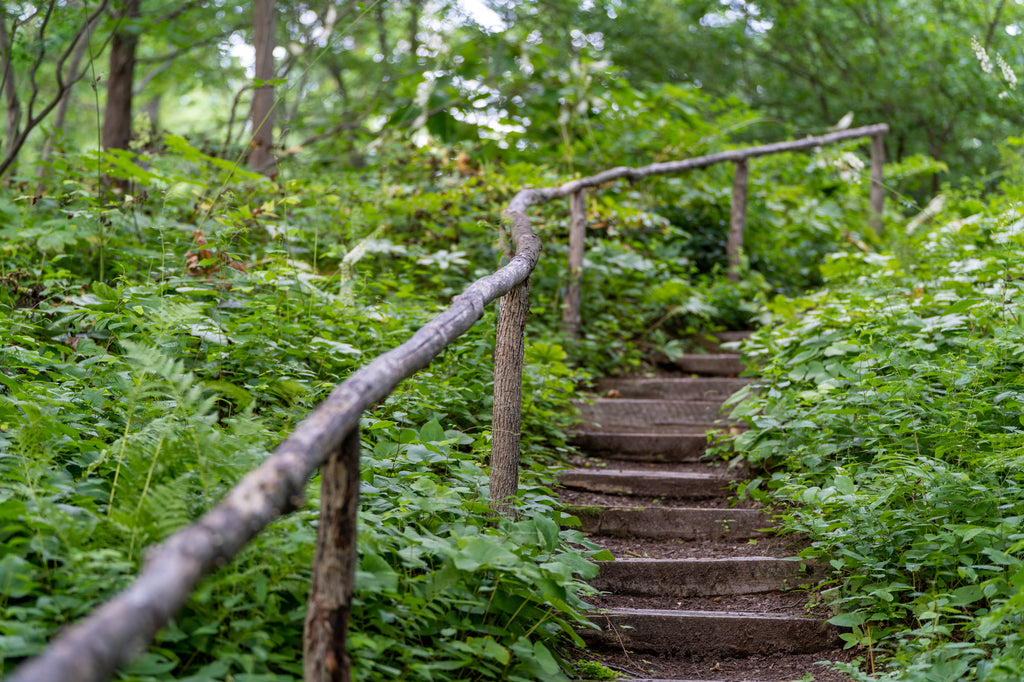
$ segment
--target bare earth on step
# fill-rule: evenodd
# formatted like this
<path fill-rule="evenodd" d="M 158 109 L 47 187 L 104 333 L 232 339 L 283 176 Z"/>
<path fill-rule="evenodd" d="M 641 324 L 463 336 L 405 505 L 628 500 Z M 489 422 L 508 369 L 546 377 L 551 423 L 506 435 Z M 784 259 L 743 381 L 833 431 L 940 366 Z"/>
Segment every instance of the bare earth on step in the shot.
<path fill-rule="evenodd" d="M 816 583 L 816 569 L 793 558 L 800 548 L 796 540 L 771 534 L 772 517 L 750 504 L 736 506 L 729 487 L 745 473 L 702 462 L 710 431 L 739 428 L 720 412 L 721 403 L 746 382 L 733 377 L 743 368 L 739 356 L 718 353 L 680 357 L 678 375 L 649 378 L 602 379 L 597 385 L 600 398 L 580 404 L 581 421 L 575 440 L 585 456 L 560 478 L 560 497 L 581 520 L 590 538 L 611 551 L 617 560 L 603 563 L 593 585 L 603 592 L 591 601 L 599 610 L 590 618 L 601 630 L 581 632 L 591 649 L 584 653 L 620 671 L 627 680 L 706 680 L 759 682 L 812 679 L 822 682 L 840 682 L 849 678 L 817 662 L 848 660 L 850 654 L 841 649 L 838 630 L 826 622 L 829 617 L 812 591 L 800 587 Z"/>

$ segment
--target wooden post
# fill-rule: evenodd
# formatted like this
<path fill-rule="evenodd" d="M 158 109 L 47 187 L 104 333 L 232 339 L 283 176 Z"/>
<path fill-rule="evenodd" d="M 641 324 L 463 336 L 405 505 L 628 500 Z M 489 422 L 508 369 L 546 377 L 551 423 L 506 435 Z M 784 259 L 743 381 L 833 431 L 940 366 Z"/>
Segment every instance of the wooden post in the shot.
<path fill-rule="evenodd" d="M 731 208 L 730 225 L 727 244 L 728 274 L 729 281 L 737 282 L 740 277 L 740 256 L 743 246 L 747 200 L 748 172 L 748 160 L 744 158 L 736 162 Z"/>
<path fill-rule="evenodd" d="M 321 469 L 321 507 L 310 594 L 305 622 L 304 645 L 304 682 L 351 682 L 350 661 L 345 651 L 357 557 L 356 536 L 360 473 L 360 436 L 358 425 L 346 437 L 339 448 Z"/>
<path fill-rule="evenodd" d="M 563 307 L 562 330 L 574 336 L 579 336 L 581 327 L 582 272 L 585 250 L 585 190 L 580 190 L 570 195 L 570 211 L 571 215 L 569 235 L 568 278 Z"/>
<path fill-rule="evenodd" d="M 877 235 L 881 235 L 883 228 L 884 182 L 883 169 L 885 152 L 884 143 L 884 138 L 882 134 L 871 135 L 871 170 L 870 203 L 871 209 L 870 224 Z"/>
<path fill-rule="evenodd" d="M 492 431 L 492 448 L 489 479 L 491 509 L 504 516 L 515 516 L 515 497 L 518 490 L 520 451 L 522 397 L 522 373 L 525 341 L 524 334 L 529 302 L 529 277 L 501 298 L 496 334 Z"/>

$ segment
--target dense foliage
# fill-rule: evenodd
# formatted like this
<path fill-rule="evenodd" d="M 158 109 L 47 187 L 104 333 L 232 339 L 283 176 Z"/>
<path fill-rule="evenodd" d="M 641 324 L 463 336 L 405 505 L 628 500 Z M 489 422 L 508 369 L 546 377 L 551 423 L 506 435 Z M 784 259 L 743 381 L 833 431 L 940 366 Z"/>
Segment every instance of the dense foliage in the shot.
<path fill-rule="evenodd" d="M 822 597 L 837 610 L 833 623 L 852 627 L 846 642 L 871 650 L 865 667 L 887 680 L 1017 680 L 1023 675 L 1019 654 L 1024 556 L 1024 488 L 1020 473 L 1024 432 L 1021 349 L 1024 292 L 1020 262 L 1022 214 L 1016 201 L 996 200 L 990 206 L 973 199 L 956 202 L 930 225 L 898 240 L 896 255 L 851 253 L 833 256 L 823 267 L 827 287 L 817 293 L 772 303 L 773 324 L 756 336 L 747 349 L 761 365 L 757 388 L 738 408 L 752 428 L 737 440 L 738 451 L 767 473 L 746 486 L 746 493 L 783 503 L 780 514 L 788 529 L 807 534 L 811 543 L 801 556 L 827 563 L 834 575 Z"/>

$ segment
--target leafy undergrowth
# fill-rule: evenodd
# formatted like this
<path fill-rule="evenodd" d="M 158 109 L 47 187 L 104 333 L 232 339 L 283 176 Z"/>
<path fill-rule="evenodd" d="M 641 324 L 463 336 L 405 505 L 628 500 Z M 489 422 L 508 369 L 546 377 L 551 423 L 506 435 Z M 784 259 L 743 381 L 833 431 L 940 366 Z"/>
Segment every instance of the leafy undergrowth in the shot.
<path fill-rule="evenodd" d="M 833 623 L 851 628 L 843 638 L 864 653 L 859 679 L 927 680 L 1020 680 L 1024 675 L 1020 656 L 1024 608 L 1024 276 L 1020 260 L 1022 214 L 1019 209 L 988 208 L 975 203 L 957 207 L 980 212 L 964 219 L 950 214 L 932 232 L 903 239 L 895 256 L 855 254 L 832 258 L 825 267 L 826 291 L 773 304 L 776 322 L 753 338 L 745 348 L 760 364 L 759 388 L 736 407 L 752 428 L 737 439 L 736 448 L 766 474 L 745 486 L 745 493 L 783 503 L 785 528 L 806 534 L 812 542 L 802 555 L 832 567 L 823 597 L 837 610 Z"/>

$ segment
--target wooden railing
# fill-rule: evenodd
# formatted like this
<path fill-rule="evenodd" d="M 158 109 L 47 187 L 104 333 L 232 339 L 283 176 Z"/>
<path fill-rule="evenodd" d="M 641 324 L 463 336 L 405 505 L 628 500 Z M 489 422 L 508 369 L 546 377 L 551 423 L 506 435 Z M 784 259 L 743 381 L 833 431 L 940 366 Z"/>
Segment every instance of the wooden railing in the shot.
<path fill-rule="evenodd" d="M 413 334 L 407 342 L 378 357 L 343 382 L 283 441 L 263 464 L 246 475 L 221 502 L 195 522 L 150 549 L 135 582 L 78 623 L 66 629 L 38 656 L 24 663 L 7 678 L 9 682 L 100 682 L 144 652 L 160 629 L 180 610 L 202 577 L 224 565 L 275 518 L 301 506 L 305 487 L 315 470 L 321 466 L 321 509 L 304 641 L 305 677 L 311 681 L 350 679 L 345 640 L 356 562 L 356 521 L 359 479 L 359 418 L 477 322 L 488 304 L 501 297 L 496 336 L 490 489 L 492 508 L 499 514 L 513 515 L 518 479 L 523 350 L 530 275 L 540 256 L 540 241 L 530 228 L 529 207 L 572 196 L 573 215 L 570 254 L 570 284 L 576 287 L 577 320 L 583 248 L 583 191 L 614 181 L 681 172 L 723 162 L 737 163 L 734 217 L 740 189 L 745 190 L 746 160 L 755 156 L 811 148 L 859 137 L 872 137 L 872 219 L 878 229 L 881 212 L 881 140 L 888 126 L 878 125 L 795 141 L 729 151 L 702 157 L 635 168 L 619 167 L 553 188 L 523 190 L 516 194 L 503 214 L 513 248 L 508 264 L 493 274 L 476 280 L 440 314 Z"/>
<path fill-rule="evenodd" d="M 877 124 L 797 140 L 744 148 L 679 161 L 655 164 L 639 168 L 615 168 L 591 177 L 571 182 L 558 189 L 558 196 L 571 195 L 569 246 L 568 279 L 563 308 L 562 329 L 572 334 L 578 334 L 580 330 L 580 317 L 582 270 L 585 251 L 585 190 L 618 179 L 636 180 L 653 175 L 671 174 L 728 162 L 735 163 L 735 170 L 727 247 L 730 280 L 737 281 L 746 220 L 748 174 L 748 160 L 757 157 L 821 147 L 852 139 L 871 138 L 870 203 L 870 224 L 876 233 L 881 233 L 884 198 L 883 175 L 884 153 L 884 136 L 889 131 L 887 124 Z"/>

